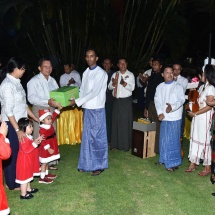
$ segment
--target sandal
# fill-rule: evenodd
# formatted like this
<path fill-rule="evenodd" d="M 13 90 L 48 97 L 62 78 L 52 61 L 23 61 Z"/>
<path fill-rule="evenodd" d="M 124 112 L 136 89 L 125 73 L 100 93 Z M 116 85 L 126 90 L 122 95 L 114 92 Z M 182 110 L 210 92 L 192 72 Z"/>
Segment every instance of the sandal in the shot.
<path fill-rule="evenodd" d="M 104 170 L 103 169 L 101 170 L 97 170 L 92 172 L 91 175 L 92 176 L 97 176 L 101 174 Z"/>
<path fill-rule="evenodd" d="M 174 172 L 176 170 L 173 168 L 167 168 L 166 170 L 170 172 Z"/>
<path fill-rule="evenodd" d="M 184 171 L 189 173 L 192 172 L 196 170 L 196 164 L 192 164 L 194 165 L 191 165 L 188 167 L 189 168 Z"/>
<path fill-rule="evenodd" d="M 52 165 L 51 164 L 48 168 L 50 169 L 48 170 L 58 170 L 58 168 L 56 166 Z"/>
<path fill-rule="evenodd" d="M 212 173 L 210 172 L 212 171 L 208 171 L 204 170 L 198 173 L 199 176 L 206 176 Z"/>

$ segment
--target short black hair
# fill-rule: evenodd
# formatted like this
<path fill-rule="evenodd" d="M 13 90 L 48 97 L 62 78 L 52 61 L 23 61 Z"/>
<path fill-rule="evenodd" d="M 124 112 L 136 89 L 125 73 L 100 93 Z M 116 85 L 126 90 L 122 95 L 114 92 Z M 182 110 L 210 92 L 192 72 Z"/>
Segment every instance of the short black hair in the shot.
<path fill-rule="evenodd" d="M 210 84 L 214 86 L 215 88 L 215 67 L 213 65 L 207 64 L 205 67 L 204 71 L 204 75 L 207 80 L 209 83 Z"/>
<path fill-rule="evenodd" d="M 176 65 L 174 64 L 179 65 L 182 67 L 183 66 L 181 61 L 174 61 L 172 65 Z"/>
<path fill-rule="evenodd" d="M 126 57 L 122 56 L 121 55 L 118 59 L 118 64 L 120 60 L 125 60 L 127 64 L 128 62 L 128 61 Z"/>
<path fill-rule="evenodd" d="M 163 65 L 163 63 L 161 59 L 162 58 L 156 57 L 152 59 L 152 62 L 157 61 L 162 65 Z"/>
<path fill-rule="evenodd" d="M 47 57 L 42 57 L 44 58 L 40 58 L 40 60 L 38 62 L 38 66 L 41 67 L 44 61 L 50 61 L 51 65 L 52 64 L 51 59 Z"/>
<path fill-rule="evenodd" d="M 28 118 L 20 118 L 18 122 L 19 129 L 24 132 L 26 132 L 26 128 L 30 123 L 32 125 L 33 124 L 31 120 Z"/>
<path fill-rule="evenodd" d="M 85 57 L 86 55 L 86 53 L 89 51 L 93 51 L 94 52 L 96 57 L 98 57 L 98 53 L 96 49 L 92 48 L 88 48 L 85 52 Z"/>
<path fill-rule="evenodd" d="M 167 65 L 164 65 L 162 71 L 161 70 L 162 74 L 166 68 L 171 68 L 173 71 L 173 66 L 169 64 L 165 64 Z"/>

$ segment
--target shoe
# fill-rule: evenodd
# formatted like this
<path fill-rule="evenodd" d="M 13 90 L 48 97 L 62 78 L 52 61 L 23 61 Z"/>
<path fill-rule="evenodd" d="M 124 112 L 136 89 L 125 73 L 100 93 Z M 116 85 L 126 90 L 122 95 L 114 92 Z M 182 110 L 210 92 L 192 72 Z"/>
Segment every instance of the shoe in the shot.
<path fill-rule="evenodd" d="M 176 166 L 172 168 L 175 170 L 178 170 L 179 168 L 180 167 Z"/>
<path fill-rule="evenodd" d="M 213 175 L 211 175 L 210 180 L 213 185 L 215 182 L 215 176 Z"/>
<path fill-rule="evenodd" d="M 48 170 L 58 170 L 58 168 L 56 166 L 52 165 L 51 164 L 48 168 L 50 169 Z"/>
<path fill-rule="evenodd" d="M 56 174 L 50 174 L 50 173 L 45 176 L 46 177 L 50 179 L 54 179 L 58 177 L 57 176 Z"/>
<path fill-rule="evenodd" d="M 176 170 L 173 168 L 167 168 L 166 170 L 170 172 L 174 172 Z"/>
<path fill-rule="evenodd" d="M 208 171 L 204 170 L 198 173 L 199 176 L 206 176 L 212 173 L 210 172 L 212 171 Z"/>
<path fill-rule="evenodd" d="M 80 169 L 77 170 L 82 173 L 85 172 L 84 170 Z"/>
<path fill-rule="evenodd" d="M 35 193 L 39 191 L 39 189 L 35 188 L 31 188 L 31 191 L 27 191 L 27 193 L 31 194 L 29 193 Z"/>
<path fill-rule="evenodd" d="M 164 165 L 164 163 L 159 162 L 155 162 L 156 165 Z"/>
<path fill-rule="evenodd" d="M 46 177 L 42 178 L 44 179 L 40 178 L 39 181 L 39 183 L 49 184 L 53 182 L 54 181 Z"/>
<path fill-rule="evenodd" d="M 215 196 L 215 193 L 212 193 L 213 196 Z"/>
<path fill-rule="evenodd" d="M 23 199 L 21 200 L 26 199 L 30 199 L 34 197 L 31 193 L 28 193 L 24 196 L 20 195 L 20 199 Z"/>
<path fill-rule="evenodd" d="M 193 166 L 189 166 L 188 169 L 187 169 L 184 171 L 188 173 L 192 172 L 196 170 L 196 164 L 193 164 Z"/>
<path fill-rule="evenodd" d="M 104 170 L 105 169 L 100 169 L 102 170 L 96 170 L 91 173 L 91 176 L 97 176 L 101 174 Z"/>

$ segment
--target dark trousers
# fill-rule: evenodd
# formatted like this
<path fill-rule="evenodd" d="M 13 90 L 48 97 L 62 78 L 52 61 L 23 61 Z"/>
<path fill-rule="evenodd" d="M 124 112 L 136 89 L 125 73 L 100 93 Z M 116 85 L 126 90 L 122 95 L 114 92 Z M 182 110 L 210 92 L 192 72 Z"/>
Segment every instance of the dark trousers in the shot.
<path fill-rule="evenodd" d="M 106 102 L 105 104 L 106 118 L 107 135 L 107 137 L 109 144 L 111 140 L 111 136 L 112 120 L 112 115 L 113 103 L 111 100 L 110 102 Z"/>
<path fill-rule="evenodd" d="M 3 165 L 5 180 L 8 187 L 12 190 L 15 188 L 17 188 L 21 186 L 15 182 L 16 176 L 16 165 L 17 157 L 19 149 L 19 143 L 18 138 L 16 132 L 13 127 L 9 121 L 5 122 L 8 124 L 8 134 L 7 138 L 8 138 L 10 142 L 10 146 L 12 151 L 12 153 L 9 159 L 3 161 Z"/>

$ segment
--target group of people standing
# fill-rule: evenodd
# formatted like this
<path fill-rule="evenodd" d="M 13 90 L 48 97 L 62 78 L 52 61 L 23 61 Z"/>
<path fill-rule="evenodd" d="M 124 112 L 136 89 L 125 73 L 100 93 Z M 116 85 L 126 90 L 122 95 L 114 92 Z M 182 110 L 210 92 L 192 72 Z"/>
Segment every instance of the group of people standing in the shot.
<path fill-rule="evenodd" d="M 34 76 L 27 84 L 27 98 L 32 106 L 32 110 L 27 105 L 25 92 L 19 80 L 25 72 L 25 64 L 20 58 L 11 58 L 6 67 L 6 77 L 2 78 L 0 88 L 1 112 L 3 122 L 0 128 L 0 147 L 8 147 L 6 134 L 10 142 L 10 149 L 4 150 L 6 154 L 1 156 L 1 160 L 11 157 L 3 162 L 6 185 L 10 190 L 20 189 L 21 182 L 25 181 L 24 186 L 21 186 L 21 199 L 30 199 L 38 189 L 30 187 L 30 182 L 35 174 L 40 174 L 39 183 L 49 184 L 57 175 L 48 173 L 48 163 L 56 160 L 60 157 L 56 141 L 55 126 L 53 112 L 59 114 L 62 107 L 49 97 L 49 92 L 59 87 L 55 79 L 51 77 L 52 69 L 51 61 L 46 58 L 39 59 L 38 68 L 40 73 Z M 83 74 L 82 81 L 78 72 L 74 70 L 74 64 L 64 64 L 65 74 L 60 77 L 60 86 L 76 86 L 80 88 L 79 98 L 71 100 L 70 106 L 82 107 L 84 112 L 82 139 L 78 168 L 79 172 L 91 172 L 92 176 L 100 175 L 108 166 L 108 142 L 111 150 L 117 149 L 127 151 L 131 149 L 133 116 L 132 105 L 132 93 L 135 88 L 135 75 L 127 69 L 128 63 L 124 57 L 118 59 L 117 67 L 120 69 L 116 72 L 111 71 L 112 63 L 110 58 L 103 59 L 103 69 L 97 65 L 98 55 L 94 49 L 87 49 L 85 57 L 88 67 Z M 181 63 L 175 63 L 171 66 L 164 67 L 159 58 L 153 57 L 150 61 L 152 68 L 144 73 L 139 74 L 137 82 L 143 86 L 144 108 L 143 115 L 156 123 L 156 137 L 155 152 L 160 154 L 158 165 L 164 164 L 166 169 L 171 172 L 177 170 L 181 163 L 181 147 L 180 142 L 185 96 L 188 80 L 180 75 L 182 68 Z M 199 88 L 199 109 L 196 113 L 191 111 L 187 114 L 192 117 L 191 135 L 189 155 L 190 165 L 186 172 L 193 172 L 198 164 L 200 159 L 204 160 L 205 169 L 198 174 L 202 176 L 208 175 L 210 171 L 211 157 L 210 138 L 211 140 L 210 130 L 215 102 L 215 67 L 207 64 L 202 74 L 203 85 Z M 41 164 L 41 172 L 32 170 L 32 175 L 28 176 L 28 180 L 19 180 L 16 168 L 19 145 L 27 138 L 30 147 L 25 153 L 30 153 L 41 144 L 44 151 L 38 156 L 36 152 L 30 157 L 37 157 Z M 8 214 L 9 209 L 6 203 L 2 211 Z M 52 138 L 52 142 L 43 142 L 44 141 Z M 33 119 L 32 123 L 27 117 Z"/>

